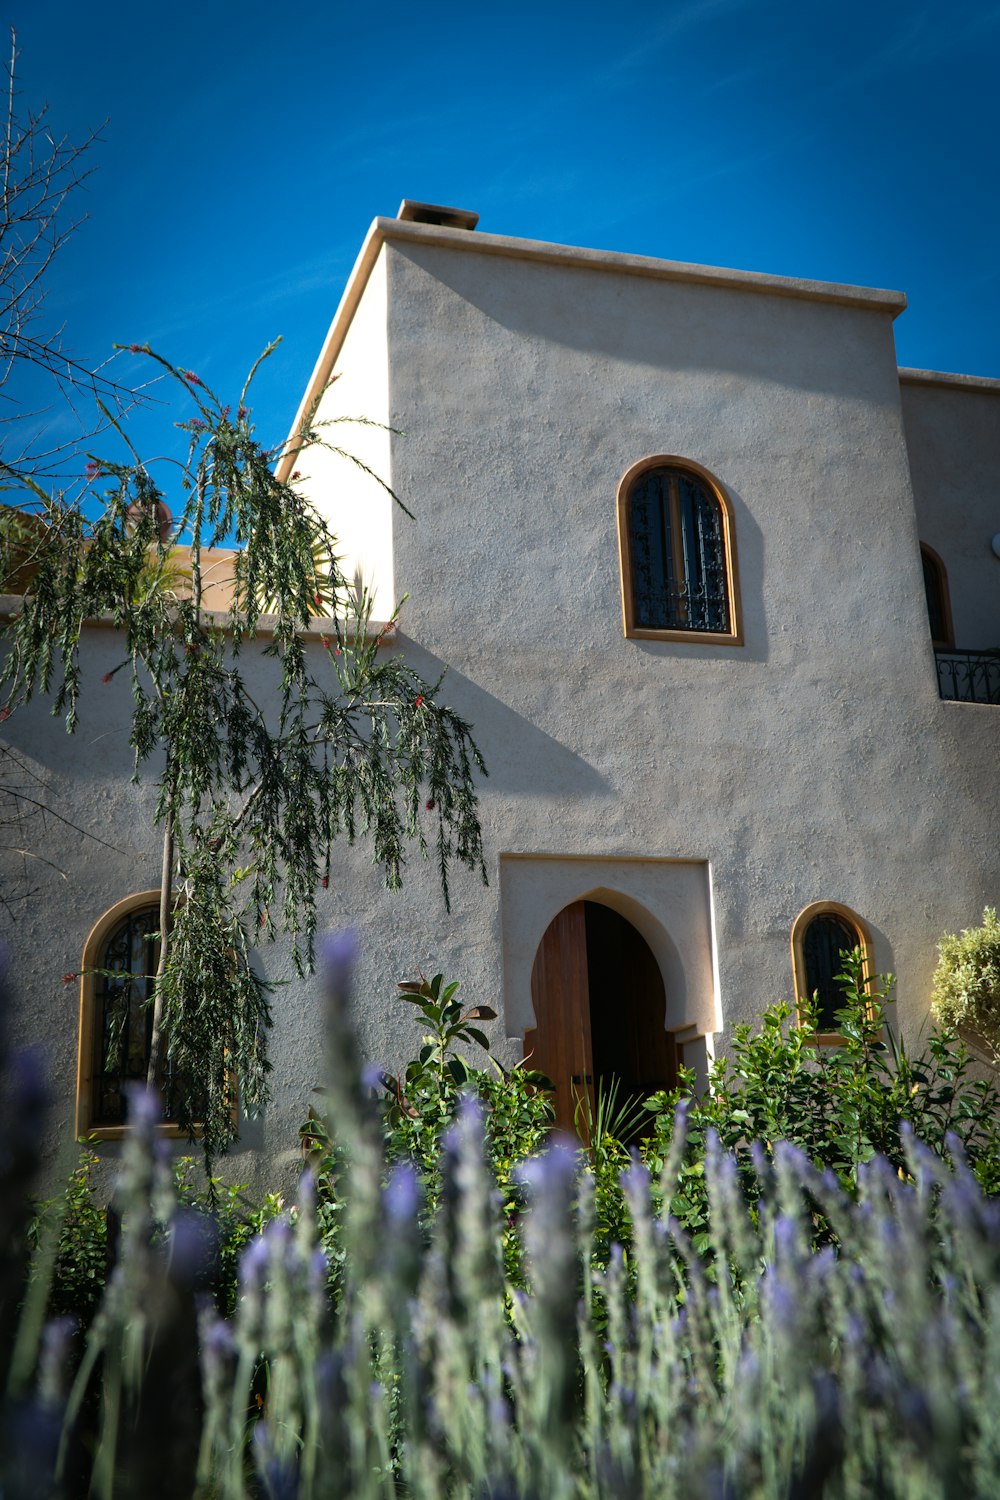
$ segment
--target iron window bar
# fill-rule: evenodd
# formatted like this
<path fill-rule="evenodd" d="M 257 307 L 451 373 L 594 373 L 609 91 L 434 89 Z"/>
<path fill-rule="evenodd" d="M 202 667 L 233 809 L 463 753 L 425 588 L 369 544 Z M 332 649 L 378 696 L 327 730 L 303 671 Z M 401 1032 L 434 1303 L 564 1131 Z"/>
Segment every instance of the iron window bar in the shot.
<path fill-rule="evenodd" d="M 996 705 L 1000 705 L 1000 651 L 992 650 L 984 651 L 942 650 L 935 651 L 939 692 L 942 700 Z"/>

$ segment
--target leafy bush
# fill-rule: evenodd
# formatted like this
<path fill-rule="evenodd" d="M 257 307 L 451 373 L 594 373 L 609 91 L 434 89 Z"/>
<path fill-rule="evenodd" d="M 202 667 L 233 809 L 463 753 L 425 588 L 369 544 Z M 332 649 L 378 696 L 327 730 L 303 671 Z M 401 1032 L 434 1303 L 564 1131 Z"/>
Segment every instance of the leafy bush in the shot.
<path fill-rule="evenodd" d="M 984 1041 L 995 1059 L 1000 1057 L 1000 921 L 994 908 L 984 909 L 982 926 L 965 929 L 960 935 L 948 934 L 939 943 L 939 960 L 933 979 L 932 1008 L 939 1021 L 952 1029 L 968 1028 Z"/>
<path fill-rule="evenodd" d="M 69 1318 L 86 1330 L 100 1304 L 115 1256 L 121 1223 L 114 1199 L 107 1207 L 92 1178 L 101 1161 L 91 1142 L 81 1144 L 80 1158 L 62 1194 L 39 1204 L 29 1228 L 29 1240 L 37 1251 L 53 1233 L 56 1239 L 48 1298 L 48 1315 L 53 1318 Z M 269 1192 L 259 1206 L 247 1200 L 245 1185 L 229 1185 L 216 1176 L 201 1182 L 200 1165 L 190 1156 L 174 1161 L 171 1203 L 186 1212 L 193 1230 L 200 1226 L 206 1245 L 213 1247 L 204 1285 L 220 1313 L 231 1316 L 237 1303 L 239 1259 L 247 1244 L 284 1210 L 282 1197 Z M 161 1238 L 166 1229 L 161 1223 L 155 1231 Z"/>
<path fill-rule="evenodd" d="M 831 1170 L 844 1188 L 854 1193 L 862 1166 L 879 1154 L 898 1171 L 906 1171 L 906 1142 L 912 1132 L 939 1158 L 947 1154 L 950 1140 L 959 1143 L 981 1185 L 989 1192 L 1000 1191 L 1000 1095 L 990 1081 L 972 1075 L 972 1060 L 962 1041 L 942 1023 L 933 1030 L 924 1051 L 914 1059 L 886 1023 L 885 1007 L 892 995 L 893 979 L 866 979 L 861 952 L 849 956 L 842 980 L 844 1003 L 837 1016 L 840 1045 L 818 1044 L 814 1017 L 807 1008 L 797 1024 L 791 1006 L 778 1003 L 764 1012 L 756 1033 L 746 1024 L 735 1029 L 731 1059 L 719 1059 L 712 1068 L 709 1091 L 697 1100 L 689 1097 L 694 1077 L 688 1075 L 679 1091 L 654 1095 L 645 1104 L 654 1116 L 654 1127 L 642 1154 L 656 1175 L 671 1150 L 678 1103 L 687 1098 L 686 1148 L 670 1209 L 686 1227 L 699 1254 L 707 1252 L 709 1215 L 703 1166 L 708 1136 L 714 1132 L 724 1148 L 734 1153 L 745 1195 L 752 1203 L 760 1192 L 759 1160 L 771 1158 L 774 1143 L 780 1140 L 798 1147 L 818 1168 Z"/>

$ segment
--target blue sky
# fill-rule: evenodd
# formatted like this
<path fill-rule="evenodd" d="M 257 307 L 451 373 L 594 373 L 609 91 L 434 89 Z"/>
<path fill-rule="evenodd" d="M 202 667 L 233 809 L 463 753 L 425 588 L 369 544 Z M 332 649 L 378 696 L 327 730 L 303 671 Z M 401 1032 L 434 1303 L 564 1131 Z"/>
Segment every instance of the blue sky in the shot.
<path fill-rule="evenodd" d="M 90 214 L 49 277 L 49 316 L 75 353 L 97 360 L 116 342 L 148 341 L 234 400 L 248 365 L 271 337 L 285 340 L 256 388 L 260 435 L 275 442 L 285 435 L 367 225 L 409 197 L 473 208 L 487 231 L 705 263 L 905 290 L 912 304 L 895 325 L 900 364 L 1000 376 L 1000 207 L 997 165 L 1000 2 L 973 0 L 825 4 L 786 0 L 667 0 L 664 4 L 519 3 L 500 5 L 284 5 L 206 0 L 199 6 L 16 0 L 4 17 L 17 28 L 24 103 L 49 102 L 50 128 L 73 137 L 109 118 L 78 208 Z M 161 409 L 140 415 L 133 428 L 143 454 L 170 446 L 170 419 L 190 413 Z"/>

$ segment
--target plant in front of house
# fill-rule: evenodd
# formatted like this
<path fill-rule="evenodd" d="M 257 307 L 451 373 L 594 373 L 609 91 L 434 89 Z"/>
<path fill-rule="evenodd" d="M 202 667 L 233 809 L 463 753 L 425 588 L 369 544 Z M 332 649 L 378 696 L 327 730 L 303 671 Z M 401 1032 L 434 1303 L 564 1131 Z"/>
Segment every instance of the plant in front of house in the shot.
<path fill-rule="evenodd" d="M 1000 921 L 995 908 L 984 909 L 982 925 L 964 930 L 959 934 L 947 934 L 939 941 L 939 959 L 933 979 L 932 1007 L 939 1020 L 953 1030 L 968 1030 L 988 1051 L 995 1062 L 1000 1061 Z"/>
<path fill-rule="evenodd" d="M 761 1156 L 759 1201 L 747 1207 L 737 1165 L 713 1132 L 705 1133 L 708 1256 L 663 1207 L 649 1168 L 635 1161 L 621 1177 L 630 1241 L 594 1270 L 593 1179 L 561 1146 L 528 1161 L 517 1231 L 525 1284 L 513 1287 L 499 1257 L 499 1207 L 485 1153 L 483 1112 L 467 1100 L 443 1139 L 439 1208 L 424 1213 L 413 1167 L 404 1161 L 388 1172 L 371 1091 L 365 1088 L 347 1023 L 345 964 L 338 952 L 329 1012 L 329 1082 L 324 1105 L 343 1154 L 344 1259 L 337 1309 L 330 1309 L 311 1173 L 303 1177 L 294 1212 L 278 1216 L 243 1250 L 239 1301 L 230 1320 L 207 1308 L 198 1315 L 194 1295 L 204 1273 L 205 1237 L 194 1233 L 155 1145 L 155 1100 L 138 1098 L 125 1154 L 120 1264 L 89 1335 L 85 1361 L 68 1401 L 52 1357 L 59 1336 L 18 1338 L 19 1357 L 0 1412 L 5 1495 L 59 1492 L 90 1380 L 103 1359 L 90 1472 L 76 1477 L 98 1500 L 145 1493 L 196 1499 L 544 1496 L 555 1500 L 786 1500 L 789 1495 L 986 1500 L 996 1489 L 995 1383 L 1000 1379 L 1000 1224 L 955 1141 L 949 1156 L 902 1132 L 902 1171 L 879 1155 L 859 1164 L 852 1193 L 786 1143 Z M 682 1111 L 669 1159 L 661 1167 L 663 1201 L 687 1152 Z M 23 1177 L 24 1163 L 0 1133 L 0 1193 Z M 831 1244 L 813 1245 L 817 1212 L 831 1227 Z M 24 1099 L 27 1140 L 43 1125 Z"/>
<path fill-rule="evenodd" d="M 234 1093 L 247 1113 L 259 1109 L 267 1096 L 270 987 L 251 958 L 255 944 L 288 933 L 299 973 L 311 966 L 318 892 L 329 882 L 333 845 L 366 837 L 390 888 L 400 885 L 408 847 L 433 848 L 445 900 L 455 861 L 485 876 L 474 777 L 485 769 L 467 723 L 440 701 L 440 682 L 427 683 L 370 628 L 367 600 L 341 571 L 332 535 L 294 482 L 276 478 L 274 458 L 255 436 L 247 382 L 237 402 L 224 406 L 199 377 L 138 346 L 183 393 L 196 413 L 179 425 L 188 436 L 188 457 L 171 492 L 178 536 L 188 545 L 188 577 L 177 587 L 168 510 L 151 470 L 127 444 L 120 459 L 91 458 L 85 495 L 47 494 L 27 475 L 22 481 L 43 524 L 33 545 L 31 589 L 6 631 L 5 716 L 36 694 L 46 694 L 73 733 L 84 688 L 80 641 L 86 622 L 102 618 L 115 627 L 122 655 L 96 693 L 127 681 L 131 704 L 130 742 L 137 779 L 148 775 L 157 787 L 155 821 L 162 845 L 157 957 L 152 986 L 152 1035 L 146 1081 L 160 1084 L 169 1058 L 177 1119 L 184 1126 L 198 1120 L 207 1157 L 225 1148 L 235 1136 Z M 206 590 L 219 550 L 235 538 L 231 607 L 221 613 L 206 606 Z M 293 442 L 331 446 L 331 433 L 311 414 Z M 308 644 L 317 617 L 324 617 L 322 641 Z M 148 586 L 152 574 L 172 581 L 169 586 Z"/>
<path fill-rule="evenodd" d="M 780 1003 L 766 1009 L 755 1031 L 750 1025 L 736 1027 L 731 1056 L 712 1065 L 709 1089 L 699 1098 L 690 1097 L 694 1080 L 689 1073 L 675 1093 L 655 1095 L 645 1102 L 655 1122 L 642 1154 L 656 1175 L 669 1155 L 679 1102 L 684 1101 L 686 1146 L 671 1210 L 691 1233 L 696 1251 L 707 1251 L 709 1214 L 704 1173 L 706 1142 L 711 1131 L 734 1156 L 747 1202 L 755 1202 L 761 1190 L 761 1169 L 778 1139 L 794 1145 L 819 1169 L 829 1169 L 848 1192 L 856 1192 L 860 1169 L 877 1155 L 906 1172 L 908 1130 L 940 1158 L 948 1155 L 950 1141 L 961 1148 L 985 1191 L 1000 1191 L 1000 1095 L 991 1081 L 976 1076 L 970 1054 L 952 1028 L 938 1021 L 921 1053 L 913 1056 L 885 1019 L 893 992 L 892 977 L 866 976 L 860 951 L 848 956 L 841 982 L 845 1001 L 837 1015 L 838 1045 L 818 1045 L 815 1018 L 807 1005 L 796 1018 L 790 1005 Z"/>

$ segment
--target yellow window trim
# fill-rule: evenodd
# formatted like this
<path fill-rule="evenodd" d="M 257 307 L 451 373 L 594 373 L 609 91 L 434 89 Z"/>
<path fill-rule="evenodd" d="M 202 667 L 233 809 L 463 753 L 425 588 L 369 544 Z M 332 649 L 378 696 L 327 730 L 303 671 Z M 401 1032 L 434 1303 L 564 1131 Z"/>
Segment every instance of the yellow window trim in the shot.
<path fill-rule="evenodd" d="M 666 641 L 697 645 L 743 646 L 744 641 L 735 539 L 735 522 L 732 504 L 723 486 L 709 470 L 692 460 L 674 455 L 651 455 L 640 460 L 627 471 L 620 482 L 617 493 L 617 514 L 624 631 L 626 638 Z M 669 467 L 690 472 L 705 484 L 719 504 L 722 520 L 723 548 L 727 591 L 732 628 L 730 632 L 706 632 L 690 630 L 644 628 L 636 625 L 632 581 L 632 565 L 629 520 L 630 493 L 637 480 L 649 469 Z"/>
<path fill-rule="evenodd" d="M 853 928 L 863 955 L 865 982 L 869 984 L 874 974 L 873 947 L 869 928 L 857 912 L 842 903 L 831 900 L 821 900 L 809 904 L 800 911 L 793 924 L 791 932 L 791 950 L 796 1008 L 800 1024 L 802 1020 L 801 1010 L 802 998 L 807 992 L 806 966 L 804 950 L 804 935 L 810 924 L 816 917 L 827 914 L 839 916 Z M 821 1045 L 839 1045 L 842 1040 L 840 1032 L 815 1032 L 815 1041 Z"/>
<path fill-rule="evenodd" d="M 98 976 L 94 971 L 99 967 L 108 938 L 115 927 L 135 911 L 148 907 L 160 908 L 160 888 L 128 895 L 105 911 L 92 928 L 84 944 L 80 968 L 78 1056 L 75 1110 L 75 1135 L 101 1141 L 121 1141 L 130 1133 L 127 1125 L 92 1125 L 97 989 Z M 158 1133 L 168 1139 L 190 1139 L 190 1132 L 175 1122 L 164 1122 L 157 1127 Z M 235 1088 L 233 1094 L 234 1120 L 238 1109 Z M 194 1133 L 198 1134 L 200 1127 L 195 1122 Z"/>

